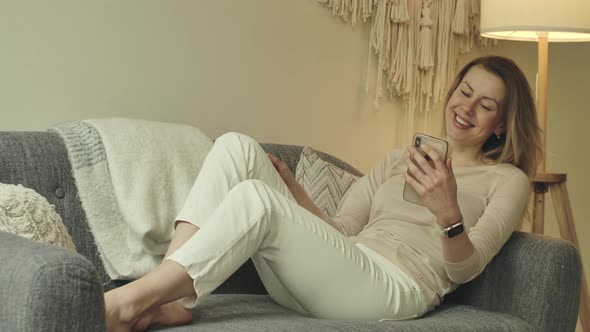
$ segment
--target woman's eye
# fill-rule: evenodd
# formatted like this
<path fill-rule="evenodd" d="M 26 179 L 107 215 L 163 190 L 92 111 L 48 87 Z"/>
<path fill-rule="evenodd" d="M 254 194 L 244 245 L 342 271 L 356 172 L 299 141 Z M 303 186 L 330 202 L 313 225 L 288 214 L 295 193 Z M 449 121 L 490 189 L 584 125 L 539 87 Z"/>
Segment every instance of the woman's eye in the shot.
<path fill-rule="evenodd" d="M 486 110 L 489 111 L 491 111 L 491 107 L 487 106 L 483 104 L 480 105 Z"/>
<path fill-rule="evenodd" d="M 471 96 L 465 91 L 461 90 L 461 92 L 464 96 L 469 97 Z"/>

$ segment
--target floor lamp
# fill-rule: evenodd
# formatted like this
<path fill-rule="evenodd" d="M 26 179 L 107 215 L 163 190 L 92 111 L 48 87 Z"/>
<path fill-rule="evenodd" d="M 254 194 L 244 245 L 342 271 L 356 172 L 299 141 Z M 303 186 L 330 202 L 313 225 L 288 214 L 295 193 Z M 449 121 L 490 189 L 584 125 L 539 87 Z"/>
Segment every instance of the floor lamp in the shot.
<path fill-rule="evenodd" d="M 546 173 L 545 167 L 546 157 L 547 100 L 548 82 L 548 42 L 577 42 L 590 41 L 590 1 L 586 0 L 481 0 L 481 21 L 480 28 L 482 36 L 491 38 L 522 41 L 533 41 L 538 42 L 538 72 L 536 98 L 539 123 L 542 130 L 542 136 L 543 158 L 537 168 L 537 175 L 533 181 L 534 189 L 534 202 L 532 230 L 537 233 L 543 233 L 544 223 L 544 195 L 548 190 L 551 194 L 562 238 L 569 240 L 579 249 L 571 207 L 565 184 L 567 178 L 566 174 L 552 173 Z M 587 284 L 584 271 L 582 274 L 582 290 L 579 317 L 584 331 L 590 331 L 590 304 Z"/>

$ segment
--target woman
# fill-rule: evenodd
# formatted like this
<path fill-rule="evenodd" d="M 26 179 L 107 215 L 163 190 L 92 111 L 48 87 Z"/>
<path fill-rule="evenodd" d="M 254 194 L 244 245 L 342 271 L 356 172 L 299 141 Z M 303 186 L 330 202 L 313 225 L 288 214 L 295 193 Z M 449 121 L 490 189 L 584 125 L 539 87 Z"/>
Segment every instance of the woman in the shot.
<path fill-rule="evenodd" d="M 189 323 L 192 318 L 190 308 L 216 288 L 250 257 L 272 299 L 281 305 L 307 315 L 336 319 L 410 319 L 419 317 L 440 303 L 444 295 L 479 275 L 507 240 L 524 213 L 530 193 L 529 179 L 534 175 L 540 139 L 532 93 L 523 74 L 511 60 L 493 56 L 479 58 L 466 65 L 458 74 L 446 98 L 445 116 L 446 138 L 449 144 L 449 157 L 446 161 L 427 145 L 423 149 L 433 161 L 434 168 L 412 145 L 404 151 L 394 150 L 348 190 L 333 219 L 324 215 L 304 192 L 285 164 L 271 154 L 267 156 L 255 141 L 245 135 L 227 134 L 216 140 L 176 221 L 175 233 L 163 262 L 150 274 L 105 294 L 107 325 L 109 331 L 142 330 L 153 324 L 172 325 Z M 403 201 L 402 192 L 405 180 L 419 193 L 426 207 Z"/>

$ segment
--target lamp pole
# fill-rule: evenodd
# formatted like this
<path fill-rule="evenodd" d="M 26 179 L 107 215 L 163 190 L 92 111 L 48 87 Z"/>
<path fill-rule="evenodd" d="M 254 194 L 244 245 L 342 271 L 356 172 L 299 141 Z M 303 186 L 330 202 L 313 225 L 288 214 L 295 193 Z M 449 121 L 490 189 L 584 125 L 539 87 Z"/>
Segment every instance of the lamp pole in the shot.
<path fill-rule="evenodd" d="M 541 161 L 538 166 L 537 172 L 541 174 L 545 173 L 546 157 L 546 135 L 547 123 L 548 77 L 548 36 L 547 32 L 538 32 L 538 71 L 537 94 L 537 109 L 539 124 L 542 131 L 541 142 L 543 151 Z"/>
<path fill-rule="evenodd" d="M 538 38 L 538 65 L 536 97 L 539 126 L 541 130 L 541 137 L 542 155 L 537 166 L 537 178 L 544 176 L 546 171 L 546 154 L 547 118 L 548 82 L 548 36 L 547 32 L 537 32 Z M 546 183 L 540 182 L 535 183 L 534 212 L 535 217 L 533 221 L 533 231 L 540 234 L 544 233 L 544 221 L 545 193 L 547 189 Z"/>

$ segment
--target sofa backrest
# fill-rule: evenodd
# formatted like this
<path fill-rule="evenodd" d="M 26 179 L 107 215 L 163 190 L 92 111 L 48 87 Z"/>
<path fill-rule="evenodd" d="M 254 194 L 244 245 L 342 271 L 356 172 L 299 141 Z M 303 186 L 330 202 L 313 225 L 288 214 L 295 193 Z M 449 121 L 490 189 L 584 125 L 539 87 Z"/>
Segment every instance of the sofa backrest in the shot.
<path fill-rule="evenodd" d="M 21 184 L 25 187 L 33 189 L 46 198 L 55 208 L 61 217 L 71 236 L 78 252 L 89 260 L 97 269 L 100 277 L 105 285 L 109 280 L 99 256 L 94 239 L 86 220 L 86 216 L 77 195 L 77 188 L 74 180 L 65 145 L 57 133 L 49 132 L 0 132 L 0 182 L 10 184 Z"/>
<path fill-rule="evenodd" d="M 78 193 L 65 145 L 57 133 L 53 132 L 0 132 L 0 182 L 10 184 L 21 184 L 25 187 L 33 189 L 46 198 L 55 208 L 61 217 L 71 236 L 78 252 L 89 260 L 96 267 L 105 290 L 114 288 L 126 282 L 110 280 L 105 270 L 97 250 L 94 238 L 89 228 L 84 210 L 78 197 Z M 228 281 L 218 288 L 217 293 L 266 293 L 250 260 L 232 276 Z M 294 173 L 303 147 L 294 145 L 268 144 L 261 144 L 264 150 L 275 155 L 285 162 Z M 325 160 L 358 176 L 362 175 L 358 170 L 341 160 L 328 154 L 318 151 L 319 155 Z"/>

